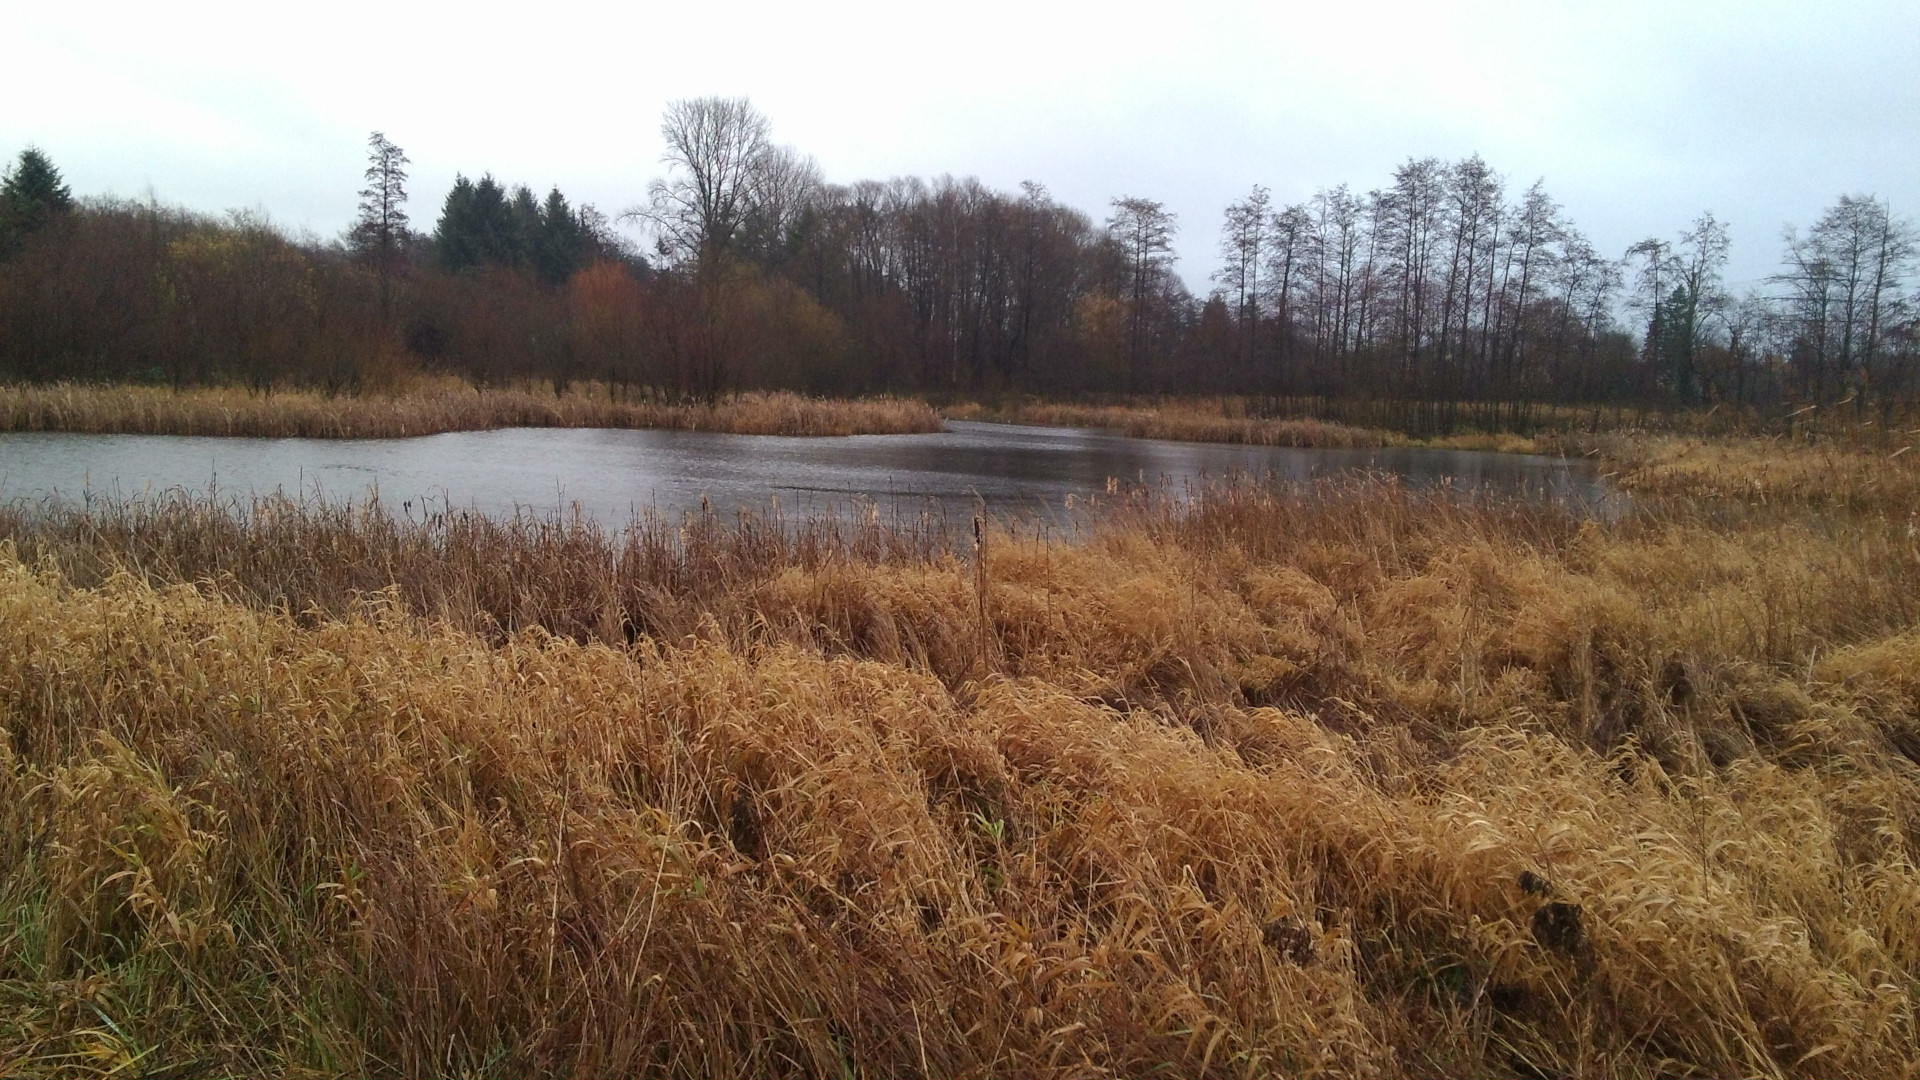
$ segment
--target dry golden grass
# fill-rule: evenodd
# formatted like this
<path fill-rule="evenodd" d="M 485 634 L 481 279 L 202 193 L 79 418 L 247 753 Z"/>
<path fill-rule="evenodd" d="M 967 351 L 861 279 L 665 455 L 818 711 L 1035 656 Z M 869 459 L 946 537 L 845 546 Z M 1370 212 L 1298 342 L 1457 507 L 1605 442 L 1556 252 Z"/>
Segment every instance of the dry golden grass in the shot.
<path fill-rule="evenodd" d="M 1590 451 L 1622 485 L 1636 492 L 1781 503 L 1810 507 L 1848 506 L 1911 518 L 1920 505 L 1920 462 L 1913 450 L 1915 432 L 1895 438 L 1799 440 L 1779 437 L 1710 439 L 1667 436 L 1637 439 L 1613 436 L 1593 440 Z"/>
<path fill-rule="evenodd" d="M 454 515 L 408 526 L 340 509 L 261 504 L 240 525 L 215 507 L 15 508 L 0 525 L 0 1048 L 0 1073 L 45 1074 L 1105 1076 L 1914 1076 L 1920 954 L 1920 547 L 1895 489 L 1818 485 L 1796 501 L 1756 497 L 1716 481 L 1642 495 L 1632 515 L 1592 522 L 1555 506 L 1460 501 L 1371 479 L 1284 490 L 1225 484 L 1186 506 L 1149 494 L 1123 500 L 1078 544 L 994 532 L 981 567 L 933 524 L 652 522 L 623 537 L 576 522 L 489 523 Z"/>
<path fill-rule="evenodd" d="M 1794 422 L 1789 433 L 1774 435 L 1705 435 L 1676 432 L 1713 426 L 1712 413 L 1682 414 L 1663 418 L 1668 430 L 1570 431 L 1530 435 L 1479 432 L 1424 439 L 1308 419 L 1266 419 L 1248 416 L 1248 401 L 1232 398 L 1193 398 L 1141 404 L 1089 406 L 1039 402 L 1018 403 L 993 411 L 973 403 L 947 407 L 943 413 L 956 419 L 995 419 L 1021 423 L 1105 428 L 1135 437 L 1293 447 L 1425 446 L 1433 448 L 1595 458 L 1607 479 L 1633 494 L 1878 509 L 1911 517 L 1920 506 L 1920 462 L 1913 450 L 1920 432 L 1896 425 L 1852 424 L 1842 417 Z M 1565 408 L 1563 420 L 1579 418 L 1579 411 Z"/>
<path fill-rule="evenodd" d="M 991 410 L 971 403 L 952 406 L 943 411 L 954 419 L 994 419 L 1035 425 L 1105 428 L 1134 437 L 1284 447 L 1374 447 L 1401 441 L 1386 433 L 1312 419 L 1274 419 L 1248 415 L 1244 401 L 1230 398 L 1197 398 L 1193 399 L 1167 399 L 1144 405 L 1085 405 L 1038 401 L 1022 402 Z"/>
<path fill-rule="evenodd" d="M 1546 405 L 1534 409 L 1538 433 L 1525 435 L 1507 431 L 1474 431 L 1419 439 L 1394 431 L 1306 418 L 1259 417 L 1251 400 L 1232 397 L 1142 399 L 1125 404 L 1092 405 L 1018 400 L 992 409 L 974 402 L 947 406 L 942 413 L 955 419 L 983 419 L 1032 424 L 1104 428 L 1134 437 L 1308 448 L 1401 446 L 1601 458 L 1624 485 L 1641 490 L 1701 494 L 1820 495 L 1816 489 L 1836 480 L 1874 500 L 1873 483 L 1882 463 L 1908 454 L 1920 433 L 1907 423 L 1864 421 L 1836 406 L 1826 412 L 1805 408 L 1784 419 L 1712 411 L 1664 414 L 1639 414 Z"/>
<path fill-rule="evenodd" d="M 564 394 L 534 385 L 480 391 L 453 380 L 419 380 L 402 392 L 331 396 L 309 391 L 257 392 L 235 387 L 182 390 L 138 386 L 0 385 L 0 431 L 59 431 L 93 433 L 342 438 L 384 438 L 507 427 L 672 428 L 736 433 L 820 436 L 941 431 L 940 417 L 922 401 L 892 398 L 829 400 L 782 392 L 740 394 L 712 405 L 662 403 L 614 393 L 605 386 L 579 384 Z"/>

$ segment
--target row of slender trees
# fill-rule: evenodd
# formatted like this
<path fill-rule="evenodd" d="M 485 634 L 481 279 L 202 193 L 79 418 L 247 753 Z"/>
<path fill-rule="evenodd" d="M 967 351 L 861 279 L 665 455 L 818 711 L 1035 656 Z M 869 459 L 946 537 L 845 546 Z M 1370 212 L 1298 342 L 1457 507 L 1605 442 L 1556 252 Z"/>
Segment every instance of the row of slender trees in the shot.
<path fill-rule="evenodd" d="M 1194 296 L 1173 269 L 1178 219 L 1154 199 L 1117 197 L 1100 220 L 1057 202 L 1037 183 L 1009 193 L 953 177 L 827 184 L 810 158 L 773 141 L 769 122 L 743 99 L 703 98 L 671 103 L 663 119 L 666 171 L 620 219 L 640 226 L 651 246 L 635 251 L 596 208 L 483 177 L 455 181 L 430 232 L 414 230 L 407 213 L 407 155 L 381 133 L 373 134 L 357 223 L 336 243 L 299 242 L 248 214 L 215 220 L 147 204 L 73 199 L 43 154 L 25 151 L 0 186 L 0 373 L 9 377 L 301 383 L 344 389 L 423 365 L 486 383 L 518 378 L 597 379 L 636 393 L 707 398 L 745 387 L 782 387 L 821 392 L 1232 392 L 1294 398 L 1694 405 L 1856 399 L 1902 402 L 1920 393 L 1915 230 L 1872 196 L 1844 196 L 1808 230 L 1785 234 L 1781 271 L 1760 290 L 1735 297 L 1724 286 L 1728 230 L 1709 213 L 1675 238 L 1647 238 L 1616 258 L 1595 249 L 1538 182 L 1516 192 L 1481 158 L 1408 160 L 1378 189 L 1331 188 L 1282 206 L 1261 186 L 1226 208 L 1210 295 Z"/>

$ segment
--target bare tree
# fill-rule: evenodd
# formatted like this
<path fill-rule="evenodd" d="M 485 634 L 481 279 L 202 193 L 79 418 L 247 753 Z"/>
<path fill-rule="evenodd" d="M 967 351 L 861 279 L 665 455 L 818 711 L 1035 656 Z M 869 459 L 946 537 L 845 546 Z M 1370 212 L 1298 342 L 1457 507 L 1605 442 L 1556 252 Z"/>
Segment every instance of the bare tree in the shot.
<path fill-rule="evenodd" d="M 1869 195 L 1842 196 L 1802 238 L 1790 229 L 1786 232 L 1788 271 L 1775 279 L 1792 287 L 1796 321 L 1796 353 L 1808 369 L 1818 393 L 1830 370 L 1844 380 L 1860 375 L 1870 381 L 1878 377 L 1887 330 L 1904 312 L 1900 289 L 1913 269 L 1916 241 L 1912 224 L 1892 217 L 1885 203 Z"/>
<path fill-rule="evenodd" d="M 373 131 L 369 138 L 368 166 L 364 175 L 368 186 L 359 192 L 359 217 L 349 236 L 356 250 L 373 265 L 379 280 L 382 316 L 391 314 L 392 279 L 399 266 L 401 250 L 407 238 L 409 219 L 403 208 L 407 198 L 405 187 L 409 157 L 380 131 Z"/>
<path fill-rule="evenodd" d="M 1213 277 L 1235 296 L 1235 317 L 1243 346 L 1243 359 L 1250 367 L 1257 353 L 1260 293 L 1260 274 L 1272 227 L 1269 190 L 1256 184 L 1246 198 L 1227 207 L 1220 245 L 1224 265 Z"/>
<path fill-rule="evenodd" d="M 1712 331 L 1708 320 L 1722 316 L 1730 302 L 1724 291 L 1721 278 L 1730 247 L 1727 226 L 1707 210 L 1682 235 L 1675 265 L 1675 300 L 1668 323 L 1673 386 L 1683 402 L 1691 402 L 1697 395 L 1699 353 Z"/>
<path fill-rule="evenodd" d="M 660 128 L 667 147 L 661 161 L 669 167 L 670 176 L 650 183 L 646 208 L 635 213 L 655 229 L 661 254 L 704 269 L 731 252 L 742 227 L 756 206 L 771 145 L 769 121 L 744 98 L 704 97 L 670 102 Z"/>
<path fill-rule="evenodd" d="M 1392 265 L 1398 280 L 1397 335 L 1403 358 L 1403 376 L 1411 387 L 1421 371 L 1424 350 L 1430 330 L 1431 270 L 1445 216 L 1443 167 L 1436 158 L 1410 159 L 1395 170 L 1393 187 L 1383 194 L 1384 221 L 1392 238 Z"/>
<path fill-rule="evenodd" d="M 1527 319 L 1544 263 L 1551 263 L 1551 244 L 1563 238 L 1558 205 L 1546 194 L 1543 180 L 1536 180 L 1528 189 L 1513 213 L 1510 231 L 1511 267 L 1518 268 L 1509 273 L 1513 320 L 1503 353 L 1503 389 L 1510 389 L 1524 375 L 1528 360 L 1524 353 L 1528 328 Z"/>
<path fill-rule="evenodd" d="M 1643 355 L 1648 370 L 1656 370 L 1664 350 L 1666 290 L 1671 283 L 1673 266 L 1672 243 L 1656 237 L 1647 237 L 1629 247 L 1625 257 L 1629 264 L 1638 259 L 1639 268 L 1635 278 L 1635 291 L 1628 303 L 1646 319 Z"/>
<path fill-rule="evenodd" d="M 1112 200 L 1113 213 L 1107 221 L 1108 231 L 1125 252 L 1128 275 L 1129 302 L 1127 348 L 1132 377 L 1137 384 L 1141 377 L 1152 303 L 1160 294 L 1163 280 L 1172 261 L 1172 241 L 1177 232 L 1177 219 L 1161 202 L 1139 197 L 1123 197 Z"/>
<path fill-rule="evenodd" d="M 1312 201 L 1315 235 L 1312 247 L 1317 256 L 1314 274 L 1316 353 L 1324 365 L 1336 365 L 1350 349 L 1350 329 L 1365 319 L 1354 314 L 1358 302 L 1363 302 L 1361 284 L 1368 274 L 1361 266 L 1361 247 L 1375 230 L 1364 229 L 1363 205 L 1344 184 L 1316 193 Z"/>
<path fill-rule="evenodd" d="M 1489 260 L 1481 257 L 1488 244 L 1488 234 L 1498 230 L 1502 197 L 1502 181 L 1477 155 L 1444 169 L 1442 178 L 1445 202 L 1444 224 L 1451 230 L 1450 252 L 1445 270 L 1441 306 L 1441 325 L 1438 333 L 1436 363 L 1446 368 L 1451 358 L 1459 370 L 1451 372 L 1456 388 L 1465 384 L 1467 362 L 1472 355 L 1471 328 L 1476 288 Z M 1458 332 L 1458 349 L 1454 348 L 1456 328 Z"/>
<path fill-rule="evenodd" d="M 1278 345 L 1277 389 L 1288 390 L 1293 379 L 1294 306 L 1304 286 L 1308 284 L 1308 267 L 1314 263 L 1313 242 L 1315 236 L 1312 217 L 1303 205 L 1294 204 L 1275 214 L 1270 224 L 1270 241 L 1268 255 L 1268 288 L 1272 298 Z"/>
<path fill-rule="evenodd" d="M 1767 338 L 1777 322 L 1775 307 L 1763 297 L 1750 290 L 1745 296 L 1727 306 L 1724 316 L 1727 338 L 1723 370 L 1710 373 L 1717 383 L 1720 396 L 1731 399 L 1737 404 L 1744 404 L 1754 390 L 1753 383 L 1759 372 L 1758 361 Z"/>
<path fill-rule="evenodd" d="M 692 271 L 691 319 L 678 339 L 686 352 L 680 364 L 690 373 L 684 384 L 710 402 L 727 390 L 742 369 L 749 348 L 743 336 L 744 298 L 750 290 L 749 276 L 738 272 L 743 257 L 758 256 L 764 261 L 780 253 L 789 227 L 820 186 L 819 171 L 809 158 L 770 143 L 770 122 L 744 98 L 703 97 L 670 102 L 661 126 L 669 175 L 650 184 L 646 206 L 630 213 L 646 222 L 655 232 L 659 252 L 670 262 Z"/>
<path fill-rule="evenodd" d="M 764 263 L 772 264 L 782 260 L 790 233 L 819 196 L 824 182 L 814 158 L 788 146 L 768 146 L 754 164 L 748 206 L 741 225 L 739 239 Z"/>
<path fill-rule="evenodd" d="M 1555 264 L 1557 323 L 1549 345 L 1560 366 L 1549 380 L 1558 391 L 1597 397 L 1602 391 L 1590 366 L 1591 357 L 1577 354 L 1600 333 L 1611 310 L 1620 278 L 1620 265 L 1599 255 L 1589 240 L 1576 229 L 1563 223 L 1560 229 L 1561 253 Z"/>

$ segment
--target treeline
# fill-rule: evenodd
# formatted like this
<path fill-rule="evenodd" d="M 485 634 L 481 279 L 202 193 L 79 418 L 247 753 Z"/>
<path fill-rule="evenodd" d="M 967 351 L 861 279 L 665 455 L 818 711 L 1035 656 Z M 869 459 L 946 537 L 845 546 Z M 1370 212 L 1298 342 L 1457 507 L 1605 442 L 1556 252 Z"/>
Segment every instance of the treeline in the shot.
<path fill-rule="evenodd" d="M 1647 238 L 1616 259 L 1594 249 L 1539 183 L 1515 192 L 1481 159 L 1406 161 L 1383 187 L 1361 193 L 1343 185 L 1282 206 L 1261 186 L 1226 209 L 1211 295 L 1194 296 L 1174 271 L 1175 215 L 1147 197 L 1115 198 L 1103 220 L 1055 202 L 1038 183 L 1008 193 L 954 177 L 827 184 L 806 155 L 773 142 L 768 121 L 742 99 L 676 101 L 663 119 L 666 171 L 622 217 L 643 226 L 651 247 L 635 251 L 596 208 L 483 177 L 457 179 L 430 231 L 410 227 L 405 153 L 375 132 L 357 224 L 337 242 L 298 240 L 247 214 L 214 219 L 143 203 L 73 199 L 44 155 L 28 149 L 9 172 L 0 201 L 0 376 L 30 380 L 77 379 L 356 388 L 417 367 L 455 373 L 482 385 L 519 379 L 594 380 L 640 395 L 685 401 L 753 387 L 839 394 L 884 391 L 1059 394 L 1196 392 L 1399 401 L 1762 405 L 1807 400 L 1907 401 L 1918 394 L 1914 229 L 1872 196 L 1844 196 L 1808 232 L 1786 234 L 1781 272 L 1762 291 L 1733 297 L 1722 283 L 1729 237 L 1710 213 L 1674 239 Z"/>

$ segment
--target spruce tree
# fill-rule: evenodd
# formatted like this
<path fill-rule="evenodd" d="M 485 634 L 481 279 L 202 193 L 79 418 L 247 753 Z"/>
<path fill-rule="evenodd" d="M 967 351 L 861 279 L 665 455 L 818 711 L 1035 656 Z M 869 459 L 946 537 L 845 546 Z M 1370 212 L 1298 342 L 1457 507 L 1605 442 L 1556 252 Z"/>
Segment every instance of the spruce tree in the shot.
<path fill-rule="evenodd" d="M 544 208 L 526 185 L 516 186 L 511 192 L 487 174 L 476 183 L 460 176 L 445 202 L 434 238 L 436 258 L 442 268 L 455 272 L 486 264 L 518 268 L 530 265 L 547 281 L 553 273 L 564 281 L 578 261 L 579 241 L 566 238 L 578 235 L 581 226 L 562 197 L 557 211 L 568 220 L 557 235 L 551 214 L 557 190 Z"/>
<path fill-rule="evenodd" d="M 1662 376 L 1673 394 L 1684 404 L 1692 404 L 1697 396 L 1694 348 L 1699 316 L 1698 298 L 1685 284 L 1676 286 L 1657 314 L 1660 332 L 1658 348 Z"/>
<path fill-rule="evenodd" d="M 508 249 L 502 253 L 501 261 L 510 266 L 519 267 L 528 263 L 538 245 L 542 224 L 540 204 L 527 185 L 515 186 L 510 207 L 511 227 L 507 235 Z"/>
<path fill-rule="evenodd" d="M 31 146 L 21 152 L 14 168 L 8 172 L 4 184 L 0 184 L 0 195 L 17 213 L 42 220 L 71 211 L 73 202 L 69 188 L 63 183 L 59 172 L 43 152 Z"/>
<path fill-rule="evenodd" d="M 473 265 L 484 263 L 511 264 L 515 245 L 512 235 L 515 228 L 512 211 L 505 188 L 488 174 L 473 186 L 468 221 L 474 256 Z"/>
<path fill-rule="evenodd" d="M 398 267 L 402 247 L 407 240 L 409 219 L 403 208 L 408 196 L 405 190 L 407 155 L 381 132 L 375 130 L 369 138 L 369 164 L 364 176 L 369 186 L 360 192 L 360 215 L 349 236 L 354 247 L 374 266 L 380 282 L 383 314 L 389 311 L 391 303 L 392 278 Z"/>
<path fill-rule="evenodd" d="M 534 267 L 542 281 L 551 286 L 558 286 L 570 280 L 584 260 L 586 233 L 583 223 L 556 186 L 550 192 L 540 213 L 540 228 L 532 256 Z"/>
<path fill-rule="evenodd" d="M 71 192 L 48 157 L 37 148 L 30 146 L 21 152 L 15 164 L 0 181 L 0 253 L 10 249 L 19 238 L 70 212 L 73 206 Z"/>
<path fill-rule="evenodd" d="M 482 257 L 475 220 L 476 185 L 463 175 L 457 175 L 455 184 L 446 197 L 434 236 L 435 259 L 444 271 L 456 272 L 479 263 Z"/>

